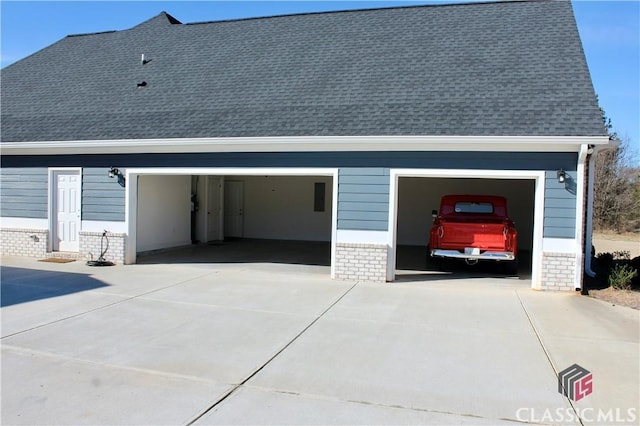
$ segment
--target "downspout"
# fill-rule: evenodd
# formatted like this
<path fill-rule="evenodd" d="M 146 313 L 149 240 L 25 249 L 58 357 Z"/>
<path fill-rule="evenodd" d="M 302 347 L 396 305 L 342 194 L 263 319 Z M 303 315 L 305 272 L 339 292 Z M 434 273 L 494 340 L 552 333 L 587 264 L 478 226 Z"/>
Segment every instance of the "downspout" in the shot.
<path fill-rule="evenodd" d="M 593 227 L 593 198 L 594 188 L 595 166 L 597 155 L 602 152 L 616 150 L 620 144 L 620 140 L 612 140 L 608 145 L 597 145 L 589 150 L 588 170 L 587 204 L 585 238 L 585 253 L 588 249 L 585 259 L 585 273 L 592 278 L 596 276 L 596 274 L 591 268 L 591 264 L 592 258 L 591 254 Z"/>
<path fill-rule="evenodd" d="M 577 176 L 576 189 L 576 228 L 575 237 L 579 248 L 576 253 L 575 286 L 576 291 L 581 291 L 583 287 L 582 265 L 589 256 L 585 256 L 585 248 L 582 246 L 584 234 L 582 225 L 585 224 L 585 213 L 584 194 L 585 165 L 589 160 L 589 155 L 592 151 L 589 145 L 583 144 L 580 148 L 578 156 L 577 168 L 576 172 Z"/>

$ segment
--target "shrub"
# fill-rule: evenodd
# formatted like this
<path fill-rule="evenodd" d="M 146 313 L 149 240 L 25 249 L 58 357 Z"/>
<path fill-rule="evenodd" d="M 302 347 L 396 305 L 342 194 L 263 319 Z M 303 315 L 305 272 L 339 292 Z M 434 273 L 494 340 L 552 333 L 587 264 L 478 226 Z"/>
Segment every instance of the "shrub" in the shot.
<path fill-rule="evenodd" d="M 632 279 L 638 275 L 638 271 L 629 265 L 622 263 L 617 263 L 612 268 L 608 279 L 609 285 L 615 289 L 620 290 L 629 290 L 631 286 Z"/>
<path fill-rule="evenodd" d="M 615 251 L 611 252 L 599 253 L 594 259 L 593 267 L 602 285 L 608 285 L 616 289 L 621 289 L 626 290 L 638 287 L 640 284 L 640 278 L 638 272 L 640 269 L 640 256 L 630 260 L 630 251 Z"/>

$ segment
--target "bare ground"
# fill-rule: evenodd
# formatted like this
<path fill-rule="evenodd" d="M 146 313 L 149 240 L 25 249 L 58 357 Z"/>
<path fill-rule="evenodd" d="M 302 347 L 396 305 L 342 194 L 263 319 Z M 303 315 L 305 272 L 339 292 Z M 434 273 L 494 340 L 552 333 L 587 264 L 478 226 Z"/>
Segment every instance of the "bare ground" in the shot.
<path fill-rule="evenodd" d="M 631 259 L 640 255 L 640 233 L 631 233 L 617 234 L 609 232 L 594 232 L 592 240 L 597 253 L 612 253 L 618 251 L 629 251 Z"/>
<path fill-rule="evenodd" d="M 624 306 L 639 310 L 640 310 L 640 291 L 636 290 L 617 290 L 610 287 L 605 289 L 595 290 L 596 289 L 588 291 L 589 296 L 605 301 L 614 305 Z"/>

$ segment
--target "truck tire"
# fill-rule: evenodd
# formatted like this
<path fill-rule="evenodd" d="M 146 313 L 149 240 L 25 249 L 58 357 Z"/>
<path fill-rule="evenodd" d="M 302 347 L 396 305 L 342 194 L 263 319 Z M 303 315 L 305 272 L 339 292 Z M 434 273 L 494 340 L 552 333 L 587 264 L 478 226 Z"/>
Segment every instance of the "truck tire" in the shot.
<path fill-rule="evenodd" d="M 430 246 L 427 246 L 427 249 L 426 262 L 425 262 L 427 271 L 428 270 L 433 270 L 442 271 L 443 269 L 443 263 L 444 259 L 440 257 L 437 257 L 431 256 L 431 250 Z"/>
<path fill-rule="evenodd" d="M 517 276 L 518 274 L 518 260 L 517 258 L 511 261 L 505 261 L 503 265 L 503 270 L 506 275 L 511 276 Z"/>

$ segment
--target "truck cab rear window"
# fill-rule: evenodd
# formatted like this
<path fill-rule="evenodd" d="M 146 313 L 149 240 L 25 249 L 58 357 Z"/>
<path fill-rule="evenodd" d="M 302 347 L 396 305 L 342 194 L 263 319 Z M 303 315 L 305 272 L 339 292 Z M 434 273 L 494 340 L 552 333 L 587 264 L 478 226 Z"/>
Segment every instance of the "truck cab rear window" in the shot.
<path fill-rule="evenodd" d="M 461 213 L 484 214 L 492 214 L 494 210 L 493 209 L 493 203 L 460 202 L 456 202 L 454 209 L 456 213 Z"/>

